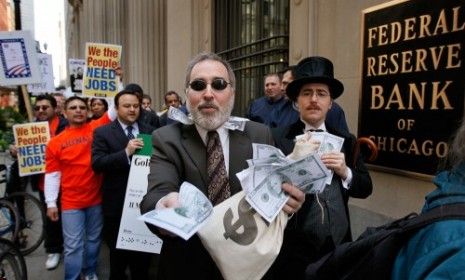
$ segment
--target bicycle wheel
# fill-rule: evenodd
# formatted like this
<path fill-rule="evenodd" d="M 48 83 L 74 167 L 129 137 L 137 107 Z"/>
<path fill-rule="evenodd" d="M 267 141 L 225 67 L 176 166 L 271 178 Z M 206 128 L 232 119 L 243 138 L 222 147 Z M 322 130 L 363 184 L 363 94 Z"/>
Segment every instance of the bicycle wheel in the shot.
<path fill-rule="evenodd" d="M 0 199 L 0 237 L 8 240 L 14 243 L 17 239 L 19 232 L 20 222 L 19 224 L 20 217 L 19 213 L 15 206 L 10 202 L 4 199 Z"/>
<path fill-rule="evenodd" d="M 23 256 L 19 250 L 15 246 L 12 242 L 0 238 L 0 280 L 27 280 L 27 269 L 25 261 Z"/>
<path fill-rule="evenodd" d="M 19 248 L 22 254 L 26 255 L 34 251 L 42 242 L 44 238 L 44 233 L 45 213 L 41 202 L 35 197 L 30 194 L 23 192 L 15 192 L 8 196 L 8 200 L 12 202 L 17 207 L 20 217 L 20 225 L 18 237 L 18 242 Z"/>

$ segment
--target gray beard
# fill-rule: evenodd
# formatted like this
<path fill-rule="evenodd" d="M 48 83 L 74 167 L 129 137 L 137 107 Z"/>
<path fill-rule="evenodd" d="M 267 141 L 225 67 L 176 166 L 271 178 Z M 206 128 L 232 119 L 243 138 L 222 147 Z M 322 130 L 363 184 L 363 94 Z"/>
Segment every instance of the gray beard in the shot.
<path fill-rule="evenodd" d="M 222 108 L 216 104 L 219 108 L 219 110 L 212 114 L 207 115 L 198 110 L 198 108 L 193 108 L 190 103 L 189 99 L 188 97 L 186 101 L 186 105 L 189 111 L 192 116 L 194 123 L 199 126 L 208 131 L 215 130 L 224 124 L 229 118 L 231 114 L 234 104 L 234 95 L 232 95 L 226 107 Z"/>

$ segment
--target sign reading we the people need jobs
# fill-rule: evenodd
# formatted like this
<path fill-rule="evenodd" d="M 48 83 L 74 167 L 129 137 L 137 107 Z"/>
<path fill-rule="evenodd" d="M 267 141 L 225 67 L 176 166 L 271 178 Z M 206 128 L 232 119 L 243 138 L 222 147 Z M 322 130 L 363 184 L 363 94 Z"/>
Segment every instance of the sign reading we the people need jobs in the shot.
<path fill-rule="evenodd" d="M 46 145 L 50 139 L 49 125 L 48 122 L 32 122 L 34 123 L 18 124 L 13 126 L 13 130 L 17 149 L 19 172 L 19 176 L 24 176 L 42 173 L 45 173 L 45 155 Z"/>
<path fill-rule="evenodd" d="M 372 166 L 391 172 L 428 178 L 436 172 L 438 162 L 448 153 L 448 140 L 457 127 L 464 113 L 465 75 L 465 2 L 461 0 L 436 1 L 420 0 L 406 0 L 386 3 L 363 11 L 362 20 L 362 92 L 361 96 L 359 136 L 368 137 L 376 143 L 380 154 Z"/>
<path fill-rule="evenodd" d="M 82 88 L 83 95 L 86 97 L 114 97 L 118 91 L 119 81 L 119 76 L 116 75 L 116 70 L 120 65 L 120 61 L 122 48 L 120 45 L 116 45 L 92 43 L 86 43 L 85 58 L 86 66 Z"/>

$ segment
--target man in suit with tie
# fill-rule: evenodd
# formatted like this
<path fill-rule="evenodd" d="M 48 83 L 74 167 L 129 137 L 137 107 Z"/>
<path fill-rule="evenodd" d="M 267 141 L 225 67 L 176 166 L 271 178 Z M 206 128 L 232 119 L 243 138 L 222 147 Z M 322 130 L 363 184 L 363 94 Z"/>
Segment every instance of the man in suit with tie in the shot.
<path fill-rule="evenodd" d="M 141 100 L 137 92 L 129 90 L 123 90 L 116 95 L 114 101 L 117 114 L 117 119 L 109 124 L 96 129 L 94 133 L 94 138 L 92 146 L 92 167 L 95 172 L 103 174 L 102 193 L 102 204 L 104 219 L 103 236 L 110 250 L 110 280 L 123 279 L 127 279 L 126 272 L 128 266 L 131 274 L 131 279 L 148 279 L 148 271 L 150 258 L 150 254 L 126 250 L 116 249 L 116 244 L 123 207 L 132 156 L 137 150 L 143 147 L 143 140 L 137 138 L 138 133 L 150 134 L 153 130 L 141 122 L 137 122 L 141 109 Z"/>
<path fill-rule="evenodd" d="M 228 120 L 234 105 L 235 83 L 234 73 L 230 65 L 215 54 L 203 53 L 194 58 L 188 65 L 185 83 L 188 109 L 195 124 L 189 125 L 178 123 L 158 129 L 152 134 L 153 154 L 151 160 L 148 187 L 148 191 L 141 204 L 141 212 L 145 213 L 156 208 L 165 208 L 178 206 L 178 194 L 180 185 L 185 181 L 194 185 L 207 195 L 214 205 L 241 191 L 240 183 L 235 174 L 248 167 L 245 160 L 253 158 L 252 143 L 272 144 L 271 134 L 266 126 L 251 121 L 246 123 L 244 130 L 229 130 L 223 126 Z M 153 226 L 148 226 L 152 231 L 160 234 L 164 241 L 161 252 L 159 270 L 159 279 L 222 279 L 220 272 L 212 259 L 196 235 L 185 241 Z M 293 185 L 285 183 L 281 187 L 291 196 L 282 210 L 290 214 L 295 213 L 303 202 L 304 194 Z"/>
<path fill-rule="evenodd" d="M 308 131 L 324 131 L 345 138 L 341 152 L 324 153 L 320 158 L 328 169 L 334 171 L 334 175 L 330 184 L 318 195 L 307 195 L 301 210 L 290 220 L 285 231 L 283 247 L 270 272 L 275 279 L 303 279 L 306 265 L 315 260 L 338 244 L 342 242 L 351 240 L 351 235 L 348 208 L 348 197 L 365 198 L 372 193 L 372 181 L 361 157 L 357 158 L 355 165 L 353 163 L 353 151 L 356 140 L 354 136 L 345 131 L 334 128 L 327 121 L 327 113 L 333 105 L 333 101 L 343 93 L 343 84 L 338 80 L 334 78 L 332 62 L 324 57 L 308 57 L 299 62 L 294 71 L 295 78 L 287 87 L 286 92 L 290 99 L 295 102 L 300 113 L 300 119 L 288 127 L 274 128 L 272 131 L 276 146 L 286 154 L 290 154 L 293 150 L 296 136 Z"/>

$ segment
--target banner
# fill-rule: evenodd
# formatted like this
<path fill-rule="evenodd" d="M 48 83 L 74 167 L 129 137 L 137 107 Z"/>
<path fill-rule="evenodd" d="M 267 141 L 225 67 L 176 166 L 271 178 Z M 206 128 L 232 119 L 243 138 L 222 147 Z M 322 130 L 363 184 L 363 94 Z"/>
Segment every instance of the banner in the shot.
<path fill-rule="evenodd" d="M 120 66 L 121 51 L 122 47 L 120 45 L 116 45 L 92 43 L 86 43 L 86 48 L 85 55 L 86 66 L 83 83 L 83 93 L 84 97 L 93 97 L 112 98 L 117 94 L 120 82 L 115 70 L 116 68 Z"/>
<path fill-rule="evenodd" d="M 85 60 L 83 59 L 69 59 L 69 63 L 70 83 L 71 91 L 80 95 L 82 94 L 83 77 L 85 66 Z"/>
<path fill-rule="evenodd" d="M 19 124 L 13 125 L 13 129 L 15 142 L 18 152 L 18 158 L 19 174 L 21 177 L 45 172 L 45 157 L 46 145 L 50 139 L 49 125 L 48 122 L 32 122 L 34 123 Z"/>
<path fill-rule="evenodd" d="M 44 93 L 48 93 L 55 92 L 54 80 L 53 71 L 52 56 L 48 54 L 41 53 L 37 53 L 39 67 L 41 78 L 41 82 L 27 85 L 28 91 L 34 95 L 38 95 Z"/>
<path fill-rule="evenodd" d="M 141 214 L 139 205 L 147 191 L 148 182 L 147 179 L 150 169 L 150 159 L 152 151 L 151 135 L 143 134 L 139 134 L 137 138 L 142 138 L 144 143 L 144 147 L 136 152 L 132 158 L 131 165 L 126 192 L 123 211 L 117 241 L 116 248 L 153 253 L 160 253 L 162 244 L 162 240 L 150 231 L 144 222 L 137 219 Z"/>
<path fill-rule="evenodd" d="M 419 0 L 388 2 L 363 11 L 362 26 L 363 39 L 362 46 L 362 76 L 359 132 L 358 137 L 368 137 L 376 143 L 378 150 L 378 156 L 371 167 L 389 172 L 428 179 L 436 173 L 439 161 L 447 155 L 449 138 L 457 128 L 464 114 L 465 74 L 465 2 L 461 0 L 437 1 Z"/>
<path fill-rule="evenodd" d="M 21 85 L 41 82 L 41 78 L 36 53 L 34 42 L 29 31 L 14 31 L 12 32 L 0 32 L 0 85 L 4 86 L 9 85 Z"/>

